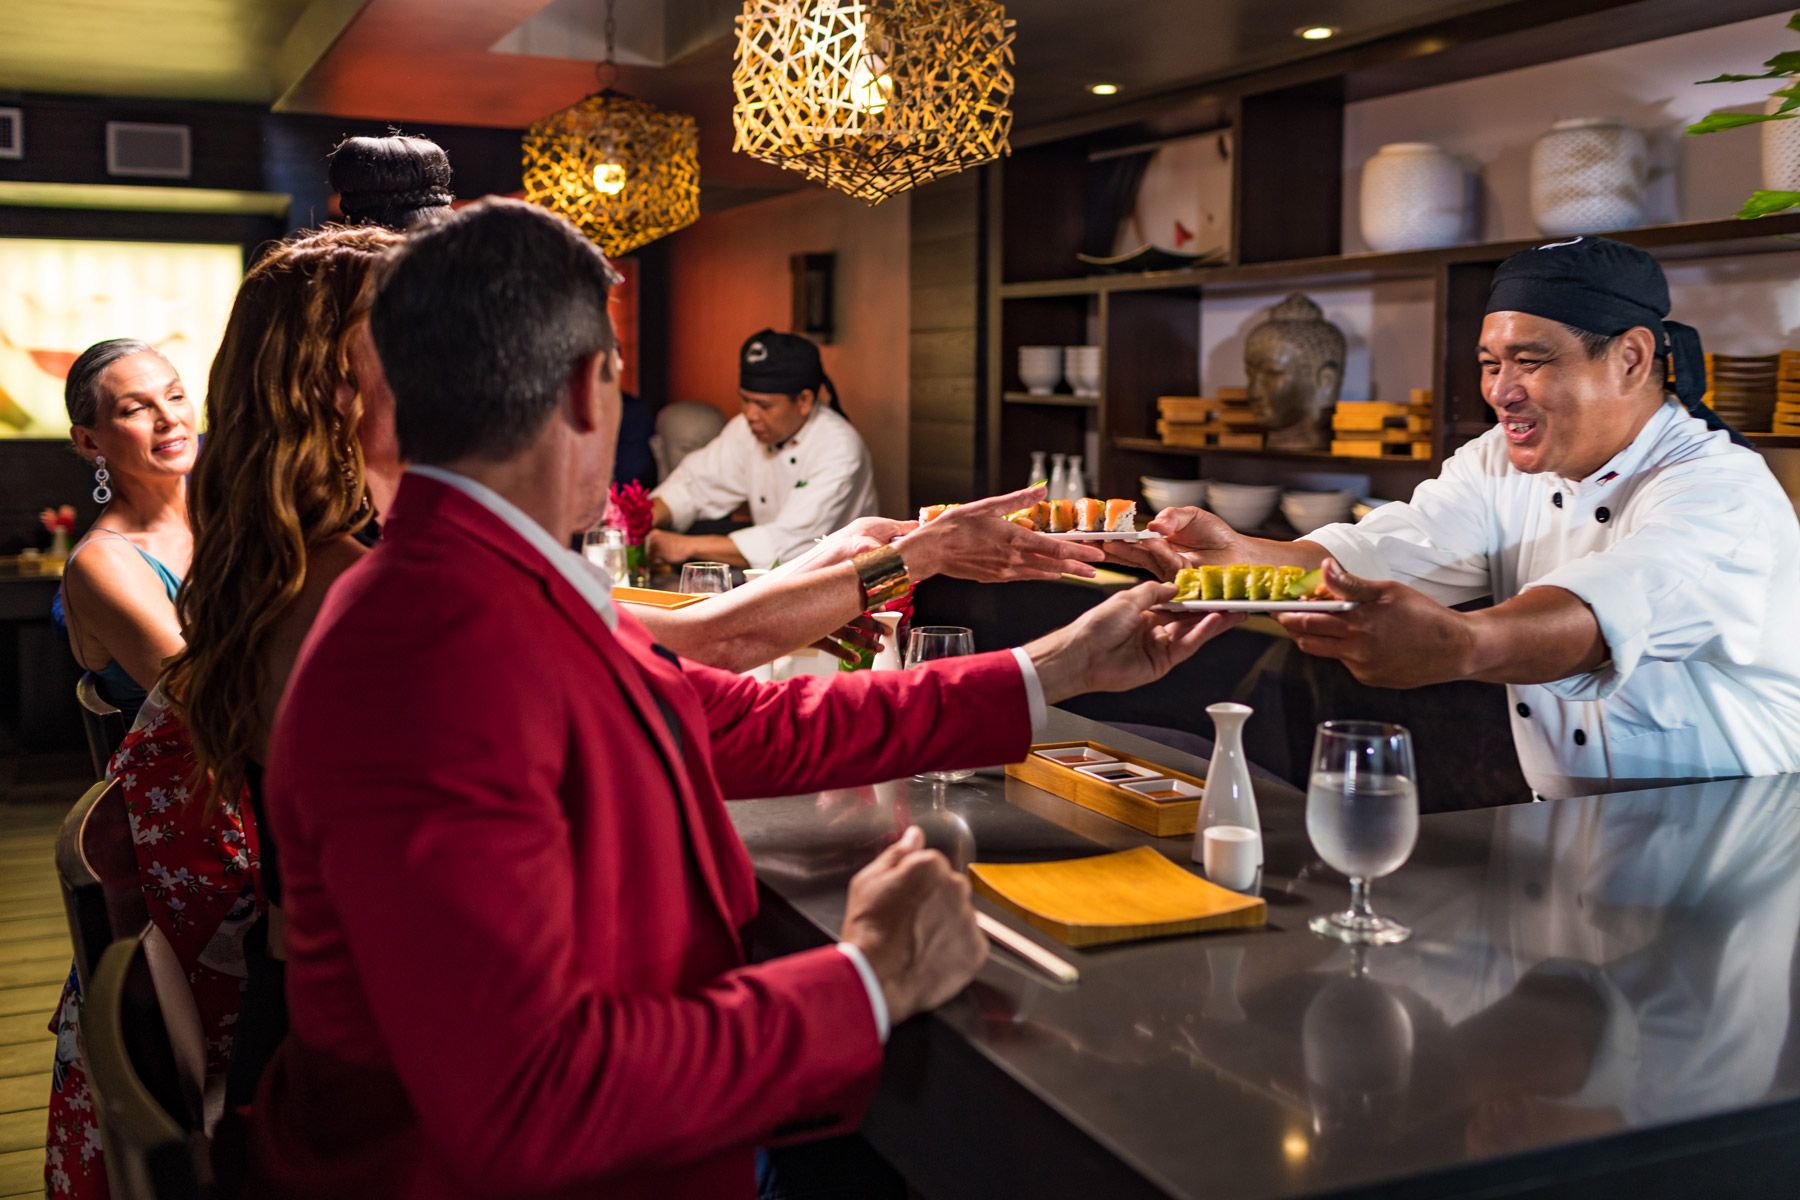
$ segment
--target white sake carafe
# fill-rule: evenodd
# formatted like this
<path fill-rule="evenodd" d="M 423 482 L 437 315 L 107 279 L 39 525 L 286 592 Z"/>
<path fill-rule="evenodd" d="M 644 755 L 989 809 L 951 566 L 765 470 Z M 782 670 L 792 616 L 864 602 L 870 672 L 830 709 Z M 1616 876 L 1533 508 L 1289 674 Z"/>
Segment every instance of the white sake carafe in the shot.
<path fill-rule="evenodd" d="M 1071 459 L 1066 481 L 1065 498 L 1080 500 L 1088 495 L 1082 456 L 1074 455 Z"/>
<path fill-rule="evenodd" d="M 1045 469 L 1046 451 L 1032 451 L 1030 457 L 1030 465 L 1029 476 L 1025 486 L 1033 487 L 1046 481 L 1047 477 Z"/>
<path fill-rule="evenodd" d="M 1253 711 L 1248 705 L 1229 702 L 1211 704 L 1205 709 L 1214 722 L 1214 749 L 1203 791 L 1191 852 L 1192 862 L 1204 863 L 1204 833 L 1209 827 L 1225 825 L 1247 828 L 1255 834 L 1255 858 L 1259 868 L 1263 861 L 1260 823 L 1248 763 L 1243 752 L 1242 733 L 1244 724 Z"/>
<path fill-rule="evenodd" d="M 1067 455 L 1060 453 L 1051 454 L 1052 468 L 1049 478 L 1047 499 L 1054 501 L 1068 497 L 1068 478 L 1066 466 Z"/>

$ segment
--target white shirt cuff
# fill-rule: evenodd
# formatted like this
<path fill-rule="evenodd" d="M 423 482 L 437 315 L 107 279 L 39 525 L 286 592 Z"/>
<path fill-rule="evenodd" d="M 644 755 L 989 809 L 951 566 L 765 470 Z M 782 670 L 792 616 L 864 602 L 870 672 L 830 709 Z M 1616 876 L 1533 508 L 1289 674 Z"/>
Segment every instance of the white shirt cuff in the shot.
<path fill-rule="evenodd" d="M 1040 679 L 1034 665 L 1023 648 L 1016 647 L 1011 651 L 1019 666 L 1027 698 L 1032 737 L 1034 741 L 1042 731 L 1047 721 L 1047 706 Z"/>
<path fill-rule="evenodd" d="M 860 947 L 846 941 L 841 941 L 836 944 L 836 949 L 846 956 L 855 967 L 866 989 L 880 1042 L 885 1044 L 890 1031 L 890 1019 L 884 994 L 872 967 Z"/>

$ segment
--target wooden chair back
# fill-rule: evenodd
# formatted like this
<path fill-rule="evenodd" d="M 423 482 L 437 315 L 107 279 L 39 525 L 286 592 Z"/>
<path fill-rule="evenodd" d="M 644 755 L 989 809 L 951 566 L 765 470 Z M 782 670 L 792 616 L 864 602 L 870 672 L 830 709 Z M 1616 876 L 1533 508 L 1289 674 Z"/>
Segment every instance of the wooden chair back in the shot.
<path fill-rule="evenodd" d="M 205 1043 L 197 1007 L 177 957 L 160 929 L 150 924 L 134 936 L 113 943 L 102 956 L 85 997 L 82 1022 L 87 1073 L 95 1098 L 111 1194 L 121 1200 L 194 1200 L 208 1196 L 213 1187 L 209 1140 L 204 1127 Z"/>
<path fill-rule="evenodd" d="M 92 674 L 83 672 L 77 684 L 76 694 L 81 709 L 84 731 L 96 779 L 105 777 L 108 762 L 120 745 L 127 731 L 123 713 L 100 695 Z"/>
<path fill-rule="evenodd" d="M 89 788 L 66 815 L 57 838 L 55 856 L 75 958 L 77 976 L 85 991 L 106 949 L 117 940 L 139 934 L 150 922 L 143 897 L 130 821 L 116 780 L 102 780 Z"/>

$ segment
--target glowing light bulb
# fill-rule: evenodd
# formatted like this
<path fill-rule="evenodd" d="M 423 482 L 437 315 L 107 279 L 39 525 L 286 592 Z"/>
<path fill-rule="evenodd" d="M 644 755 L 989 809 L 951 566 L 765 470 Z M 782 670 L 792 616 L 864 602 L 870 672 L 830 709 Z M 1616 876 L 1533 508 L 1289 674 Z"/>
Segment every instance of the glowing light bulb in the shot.
<path fill-rule="evenodd" d="M 600 193 L 610 196 L 618 195 L 625 186 L 627 175 L 624 165 L 612 162 L 604 162 L 595 167 L 593 173 L 593 185 Z"/>
<path fill-rule="evenodd" d="M 850 82 L 851 103 L 858 112 L 880 112 L 886 108 L 893 91 L 893 83 L 881 59 L 872 55 L 864 55 L 857 58 L 852 68 Z"/>
<path fill-rule="evenodd" d="M 1116 94 L 1119 90 L 1116 84 L 1103 82 L 1089 85 L 1088 89 L 1092 94 L 1100 96 L 1110 96 Z"/>
<path fill-rule="evenodd" d="M 1340 31 L 1335 27 L 1320 25 L 1299 28 L 1295 31 L 1297 36 L 1306 40 L 1326 40 L 1336 35 Z"/>

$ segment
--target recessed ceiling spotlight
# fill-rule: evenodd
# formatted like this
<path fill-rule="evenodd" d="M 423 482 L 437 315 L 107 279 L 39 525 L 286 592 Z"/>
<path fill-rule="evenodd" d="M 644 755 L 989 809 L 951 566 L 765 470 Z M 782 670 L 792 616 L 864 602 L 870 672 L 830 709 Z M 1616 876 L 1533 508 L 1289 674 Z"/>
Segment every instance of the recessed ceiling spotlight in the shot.
<path fill-rule="evenodd" d="M 1295 31 L 1296 36 L 1306 40 L 1325 40 L 1334 36 L 1340 31 L 1337 27 L 1320 25 L 1301 27 Z"/>
<path fill-rule="evenodd" d="M 1088 85 L 1088 89 L 1093 95 L 1108 96 L 1116 94 L 1119 89 L 1117 84 L 1102 82 Z"/>

